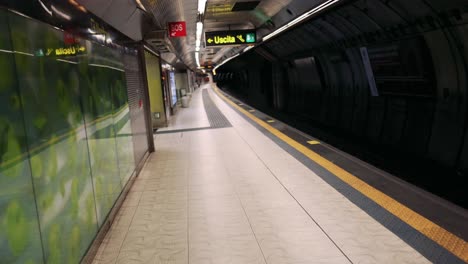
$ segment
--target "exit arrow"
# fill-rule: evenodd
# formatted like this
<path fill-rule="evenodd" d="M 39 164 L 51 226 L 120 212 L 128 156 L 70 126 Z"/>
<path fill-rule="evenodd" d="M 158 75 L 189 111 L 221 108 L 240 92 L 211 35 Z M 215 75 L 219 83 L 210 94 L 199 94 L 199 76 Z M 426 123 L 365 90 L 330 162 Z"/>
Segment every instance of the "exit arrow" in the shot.
<path fill-rule="evenodd" d="M 210 38 L 206 41 L 211 44 L 213 41 L 214 40 Z"/>
<path fill-rule="evenodd" d="M 245 41 L 245 40 L 242 35 L 237 35 L 237 37 L 240 41 L 244 43 Z"/>

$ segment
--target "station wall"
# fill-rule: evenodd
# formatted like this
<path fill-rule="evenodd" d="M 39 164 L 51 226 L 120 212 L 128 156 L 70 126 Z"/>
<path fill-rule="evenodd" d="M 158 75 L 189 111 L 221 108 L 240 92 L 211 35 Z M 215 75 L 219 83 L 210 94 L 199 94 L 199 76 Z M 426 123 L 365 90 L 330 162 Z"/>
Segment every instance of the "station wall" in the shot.
<path fill-rule="evenodd" d="M 131 125 L 131 113 L 128 101 L 128 88 L 122 50 L 107 47 L 91 41 L 77 38 L 72 45 L 64 43 L 64 32 L 51 26 L 23 16 L 0 9 L 0 95 L 0 263 L 79 263 L 134 170 L 137 162 L 134 153 L 134 132 Z M 67 46 L 82 50 L 74 55 L 56 55 L 55 50 Z"/>

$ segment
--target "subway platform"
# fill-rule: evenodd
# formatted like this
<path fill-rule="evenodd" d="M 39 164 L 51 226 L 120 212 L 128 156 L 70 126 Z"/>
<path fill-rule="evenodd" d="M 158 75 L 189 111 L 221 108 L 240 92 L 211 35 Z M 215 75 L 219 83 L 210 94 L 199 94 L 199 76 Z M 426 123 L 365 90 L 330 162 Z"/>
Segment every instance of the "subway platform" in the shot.
<path fill-rule="evenodd" d="M 180 111 L 168 127 L 155 133 L 156 152 L 151 155 L 141 173 L 136 180 L 98 251 L 93 263 L 179 263 L 248 264 L 252 263 L 285 264 L 338 263 L 463 263 L 468 261 L 468 247 L 466 241 L 466 211 L 449 204 L 387 174 L 293 129 L 228 96 L 211 84 L 206 84 L 194 93 L 190 107 Z M 418 203 L 423 208 L 419 211 L 414 208 Z"/>

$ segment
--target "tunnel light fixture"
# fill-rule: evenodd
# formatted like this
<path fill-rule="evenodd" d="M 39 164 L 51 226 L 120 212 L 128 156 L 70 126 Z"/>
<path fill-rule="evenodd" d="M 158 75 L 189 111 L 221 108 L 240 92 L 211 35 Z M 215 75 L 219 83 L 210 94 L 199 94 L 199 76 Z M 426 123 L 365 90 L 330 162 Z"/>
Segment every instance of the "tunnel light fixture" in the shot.
<path fill-rule="evenodd" d="M 251 49 L 255 47 L 254 45 L 250 46 L 249 46 L 244 49 L 243 52 L 244 53 Z"/>
<path fill-rule="evenodd" d="M 325 2 L 298 17 L 285 25 L 276 30 L 269 34 L 264 37 L 263 36 L 263 41 L 265 41 L 275 36 L 293 26 L 301 22 L 311 16 L 335 4 L 342 0 L 329 0 Z"/>
<path fill-rule="evenodd" d="M 229 61 L 241 55 L 239 54 L 241 53 L 237 54 L 225 60 L 221 63 L 216 66 L 213 70 L 216 71 L 219 67 L 223 65 Z"/>
<path fill-rule="evenodd" d="M 200 14 L 204 14 L 207 0 L 198 0 L 198 11 Z"/>

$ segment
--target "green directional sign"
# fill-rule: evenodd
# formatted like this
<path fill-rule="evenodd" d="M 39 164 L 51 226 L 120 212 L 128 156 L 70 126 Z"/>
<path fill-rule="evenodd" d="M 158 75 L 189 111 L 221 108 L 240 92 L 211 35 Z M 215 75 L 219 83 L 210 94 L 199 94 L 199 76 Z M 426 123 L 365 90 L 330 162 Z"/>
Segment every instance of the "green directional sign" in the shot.
<path fill-rule="evenodd" d="M 236 30 L 234 31 L 228 31 L 206 32 L 205 34 L 206 46 L 215 46 L 236 45 L 245 45 L 252 44 L 256 43 L 256 30 Z"/>

